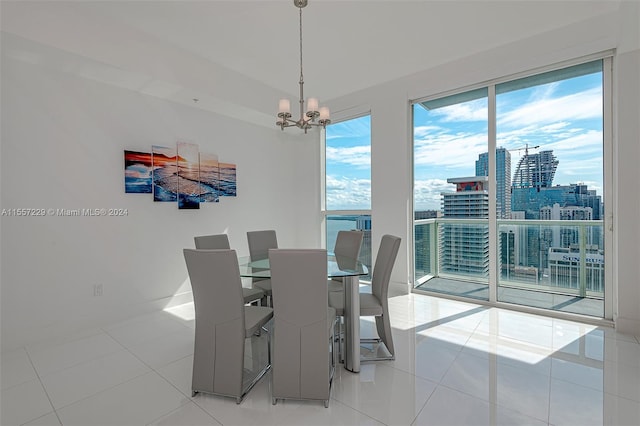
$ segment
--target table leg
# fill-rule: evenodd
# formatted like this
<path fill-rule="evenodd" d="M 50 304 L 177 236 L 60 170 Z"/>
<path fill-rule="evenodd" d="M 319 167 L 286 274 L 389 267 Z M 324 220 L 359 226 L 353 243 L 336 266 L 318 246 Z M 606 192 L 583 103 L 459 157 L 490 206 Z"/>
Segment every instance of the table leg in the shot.
<path fill-rule="evenodd" d="M 344 366 L 348 371 L 356 372 L 360 372 L 360 315 L 359 276 L 349 276 L 344 278 L 344 304 L 345 342 Z"/>

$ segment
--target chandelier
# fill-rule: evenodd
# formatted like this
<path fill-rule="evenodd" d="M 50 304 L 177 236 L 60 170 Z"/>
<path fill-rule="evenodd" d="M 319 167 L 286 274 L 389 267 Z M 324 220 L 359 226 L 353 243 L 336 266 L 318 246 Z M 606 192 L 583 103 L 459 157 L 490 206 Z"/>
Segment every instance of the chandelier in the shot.
<path fill-rule="evenodd" d="M 302 54 L 302 8 L 307 6 L 309 0 L 293 0 L 294 5 L 299 8 L 300 23 L 299 27 L 300 31 L 300 70 L 299 91 L 300 93 L 299 106 L 300 119 L 296 120 L 291 119 L 290 101 L 287 99 L 280 99 L 279 104 L 278 120 L 276 123 L 284 132 L 284 128 L 295 126 L 307 132 L 312 127 L 324 127 L 331 122 L 330 117 L 329 108 L 325 107 L 318 108 L 318 98 L 309 98 L 307 101 L 307 108 L 305 113 L 304 108 L 304 95 L 303 88 L 304 82 L 303 77 Z"/>

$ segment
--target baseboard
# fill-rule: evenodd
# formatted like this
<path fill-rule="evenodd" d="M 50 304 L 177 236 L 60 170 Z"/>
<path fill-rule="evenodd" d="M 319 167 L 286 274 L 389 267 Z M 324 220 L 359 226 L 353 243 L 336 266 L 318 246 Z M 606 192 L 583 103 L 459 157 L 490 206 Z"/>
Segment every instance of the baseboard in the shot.
<path fill-rule="evenodd" d="M 636 336 L 640 336 L 640 320 L 638 319 L 627 318 L 618 316 L 615 321 L 615 327 L 618 332 L 625 334 Z"/>

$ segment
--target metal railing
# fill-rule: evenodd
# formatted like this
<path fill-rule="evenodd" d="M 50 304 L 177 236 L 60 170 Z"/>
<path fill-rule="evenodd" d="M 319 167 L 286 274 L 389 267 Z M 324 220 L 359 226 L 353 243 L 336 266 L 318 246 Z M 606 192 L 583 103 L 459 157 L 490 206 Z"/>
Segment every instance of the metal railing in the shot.
<path fill-rule="evenodd" d="M 538 291 L 601 299 L 604 297 L 604 237 L 603 220 L 511 220 L 499 219 L 497 223 L 498 265 L 498 286 L 528 289 Z M 415 231 L 415 287 L 420 286 L 434 277 L 446 278 L 488 285 L 489 249 L 488 219 L 477 219 L 434 218 L 414 221 Z"/>

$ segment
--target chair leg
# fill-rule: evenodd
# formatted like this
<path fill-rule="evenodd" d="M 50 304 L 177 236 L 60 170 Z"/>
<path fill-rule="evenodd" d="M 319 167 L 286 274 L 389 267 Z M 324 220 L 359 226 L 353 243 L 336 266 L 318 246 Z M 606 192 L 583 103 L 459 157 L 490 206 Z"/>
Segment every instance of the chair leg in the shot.
<path fill-rule="evenodd" d="M 375 317 L 376 325 L 376 329 L 380 338 L 381 338 L 387 349 L 393 358 L 395 353 L 394 348 L 389 317 L 388 315 L 384 315 Z"/>

